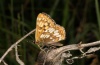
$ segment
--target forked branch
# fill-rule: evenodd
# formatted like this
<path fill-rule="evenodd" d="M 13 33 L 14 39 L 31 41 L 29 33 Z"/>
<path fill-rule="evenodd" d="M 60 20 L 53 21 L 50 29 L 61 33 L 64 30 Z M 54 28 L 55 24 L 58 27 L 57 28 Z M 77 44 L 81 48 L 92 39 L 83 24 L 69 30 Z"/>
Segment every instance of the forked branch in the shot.
<path fill-rule="evenodd" d="M 34 32 L 35 32 L 35 29 L 31 31 L 20 39 L 16 42 L 10 47 L 8 49 L 3 55 L 0 59 L 0 64 L 1 62 L 10 51 L 16 46 L 23 40 Z"/>
<path fill-rule="evenodd" d="M 39 58 L 38 58 L 39 60 L 37 60 L 38 63 L 44 63 L 44 61 L 45 61 L 45 65 L 60 65 L 62 63 L 62 61 L 64 58 L 63 57 L 65 57 L 65 58 L 70 58 L 70 59 L 79 59 L 79 58 L 83 58 L 84 56 L 87 56 L 88 53 L 91 53 L 100 50 L 100 47 L 93 47 L 89 49 L 88 51 L 85 52 L 82 52 L 82 56 L 81 57 L 72 57 L 73 56 L 71 53 L 67 53 L 66 55 L 64 53 L 66 53 L 66 51 L 71 51 L 71 50 L 80 50 L 86 48 L 86 47 L 91 47 L 91 46 L 100 45 L 100 41 L 92 42 L 91 43 L 80 44 L 80 43 L 79 44 L 72 44 L 72 45 L 61 46 L 63 47 L 57 48 L 57 49 L 52 49 L 52 50 L 49 50 L 49 52 L 45 53 L 42 51 L 40 52 L 40 54 L 39 54 Z M 43 62 L 40 62 L 40 60 L 44 60 Z M 46 58 L 46 61 L 45 61 L 45 58 Z M 63 55 L 64 54 L 64 55 Z M 63 55 L 63 56 L 62 55 Z M 41 58 L 42 57 L 42 58 Z M 38 61 L 39 61 L 39 62 Z M 39 65 L 39 64 L 38 65 Z"/>

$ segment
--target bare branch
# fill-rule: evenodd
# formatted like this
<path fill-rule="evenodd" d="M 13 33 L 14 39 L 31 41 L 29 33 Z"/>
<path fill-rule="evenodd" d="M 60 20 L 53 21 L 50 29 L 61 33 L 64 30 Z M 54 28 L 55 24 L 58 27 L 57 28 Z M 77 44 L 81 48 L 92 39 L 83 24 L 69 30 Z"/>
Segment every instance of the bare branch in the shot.
<path fill-rule="evenodd" d="M 9 48 L 8 49 L 3 55 L 0 59 L 0 64 L 1 62 L 10 51 L 23 40 L 28 36 L 34 32 L 35 32 L 35 29 L 31 31 L 20 39 L 16 42 Z"/>
<path fill-rule="evenodd" d="M 45 64 L 47 64 L 47 65 L 60 65 L 62 63 L 59 60 L 62 60 L 61 57 L 63 53 L 66 53 L 66 51 L 71 51 L 71 50 L 80 50 L 80 49 L 83 49 L 87 47 L 95 46 L 95 45 L 100 45 L 100 41 L 92 42 L 92 43 L 85 43 L 85 44 L 80 44 L 80 43 L 79 44 L 66 45 L 66 46 L 63 46 L 59 48 L 56 48 L 56 49 L 51 49 L 51 50 L 50 49 L 48 53 L 45 54 L 44 52 L 41 51 L 39 55 L 39 60 L 44 60 L 44 58 L 46 58 L 46 61 Z M 73 61 L 73 59 L 79 59 L 79 58 L 83 58 L 88 55 L 85 55 L 84 53 L 82 53 L 83 55 L 80 56 L 78 57 L 78 56 L 74 57 L 71 56 L 71 53 L 70 56 L 68 57 L 68 54 L 67 54 L 67 58 L 71 58 L 71 60 Z M 100 47 L 94 47 L 92 48 L 87 51 L 86 54 L 88 53 L 91 53 L 100 50 Z M 43 57 L 41 58 L 41 57 Z M 72 57 L 72 58 L 71 57 Z M 69 60 L 70 60 L 70 59 Z M 67 60 L 68 61 L 68 60 Z M 42 62 L 41 62 L 42 63 Z M 44 63 L 44 62 L 43 63 Z"/>
<path fill-rule="evenodd" d="M 93 46 L 100 45 L 100 39 L 99 41 L 88 43 L 83 44 L 80 46 L 85 47 L 89 47 Z"/>
<path fill-rule="evenodd" d="M 17 49 L 17 46 L 15 46 L 15 50 L 16 60 L 20 65 L 26 65 L 24 63 L 19 57 Z"/>
<path fill-rule="evenodd" d="M 3 61 L 4 65 L 8 65 L 4 60 Z"/>
<path fill-rule="evenodd" d="M 48 59 L 50 57 L 51 58 L 52 57 L 53 58 L 57 55 L 66 51 L 73 50 L 80 50 L 80 48 L 84 48 L 83 49 L 86 47 L 89 47 L 97 45 L 100 45 L 100 41 L 95 41 L 97 42 L 93 42 L 84 44 L 74 44 L 65 46 L 55 49 L 51 50 L 48 55 Z"/>

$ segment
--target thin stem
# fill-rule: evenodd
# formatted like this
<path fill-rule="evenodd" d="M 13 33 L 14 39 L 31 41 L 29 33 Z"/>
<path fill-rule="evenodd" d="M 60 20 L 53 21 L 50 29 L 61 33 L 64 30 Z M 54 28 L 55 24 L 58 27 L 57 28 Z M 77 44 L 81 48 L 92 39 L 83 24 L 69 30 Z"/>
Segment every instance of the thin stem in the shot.
<path fill-rule="evenodd" d="M 35 29 L 31 31 L 20 39 L 11 46 L 3 55 L 0 59 L 0 64 L 1 62 L 10 51 L 23 40 L 27 37 L 34 32 L 35 32 Z"/>

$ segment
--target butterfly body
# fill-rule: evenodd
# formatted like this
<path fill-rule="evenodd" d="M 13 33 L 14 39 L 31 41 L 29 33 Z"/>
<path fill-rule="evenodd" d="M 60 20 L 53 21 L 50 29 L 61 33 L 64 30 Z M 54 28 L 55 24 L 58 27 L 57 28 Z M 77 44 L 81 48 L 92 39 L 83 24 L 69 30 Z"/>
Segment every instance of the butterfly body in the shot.
<path fill-rule="evenodd" d="M 37 45 L 38 44 L 42 44 L 40 43 L 44 44 L 47 43 L 45 44 L 49 43 L 47 44 L 52 44 L 60 41 L 65 39 L 65 29 L 61 26 L 55 23 L 53 19 L 48 15 L 45 13 L 40 13 L 37 18 L 36 29 L 35 37 Z"/>

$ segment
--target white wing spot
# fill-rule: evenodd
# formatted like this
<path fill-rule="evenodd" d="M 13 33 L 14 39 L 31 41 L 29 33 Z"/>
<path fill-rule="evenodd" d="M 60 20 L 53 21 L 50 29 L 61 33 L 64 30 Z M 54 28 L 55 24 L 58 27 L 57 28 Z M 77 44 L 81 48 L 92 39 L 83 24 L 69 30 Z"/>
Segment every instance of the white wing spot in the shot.
<path fill-rule="evenodd" d="M 55 29 L 53 28 L 49 28 L 43 32 L 50 32 L 50 33 L 54 32 Z M 45 25 L 47 25 L 46 23 Z"/>
<path fill-rule="evenodd" d="M 51 40 L 54 41 L 54 40 L 55 39 Z"/>
<path fill-rule="evenodd" d="M 37 18 L 38 21 L 42 20 L 40 19 L 42 18 Z"/>
<path fill-rule="evenodd" d="M 58 30 L 55 30 L 54 33 L 58 33 Z"/>
<path fill-rule="evenodd" d="M 43 31 L 46 32 L 48 32 L 48 30 Z"/>
<path fill-rule="evenodd" d="M 45 35 L 43 34 L 39 37 L 42 38 L 47 38 L 51 36 L 49 35 Z"/>
<path fill-rule="evenodd" d="M 46 35 L 45 38 L 47 38 L 51 35 Z"/>
<path fill-rule="evenodd" d="M 55 33 L 52 35 L 57 36 L 59 35 L 59 33 Z"/>
<path fill-rule="evenodd" d="M 43 27 L 44 24 L 41 22 L 37 23 L 38 26 Z"/>
<path fill-rule="evenodd" d="M 44 37 L 44 34 L 43 34 L 39 37 L 42 38 Z"/>
<path fill-rule="evenodd" d="M 50 39 L 53 39 L 51 36 Z"/>
<path fill-rule="evenodd" d="M 61 35 L 57 35 L 56 37 L 61 37 Z"/>
<path fill-rule="evenodd" d="M 55 29 L 54 28 L 50 28 L 47 30 L 51 33 L 54 32 Z"/>
<path fill-rule="evenodd" d="M 59 37 L 59 40 L 61 40 L 61 37 Z"/>

